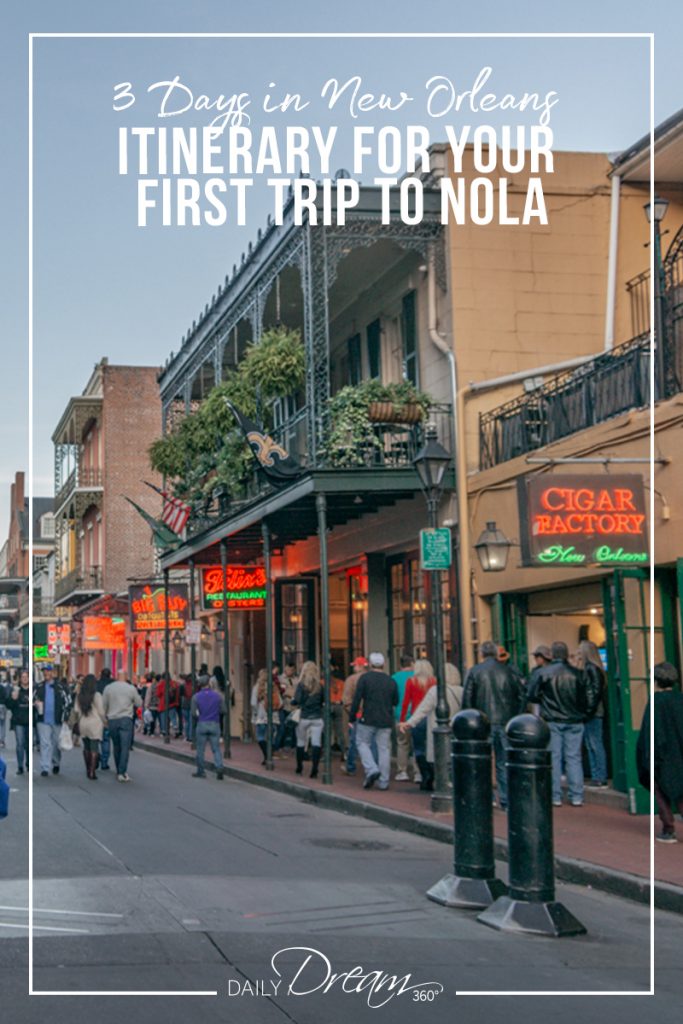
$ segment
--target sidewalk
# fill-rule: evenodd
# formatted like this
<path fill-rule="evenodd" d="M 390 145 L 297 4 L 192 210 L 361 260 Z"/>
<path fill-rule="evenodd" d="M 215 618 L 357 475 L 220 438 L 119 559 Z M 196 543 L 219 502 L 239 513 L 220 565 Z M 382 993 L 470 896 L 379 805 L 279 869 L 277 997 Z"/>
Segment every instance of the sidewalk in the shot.
<path fill-rule="evenodd" d="M 587 802 L 581 809 L 565 805 L 554 810 L 554 832 L 558 879 L 589 885 L 642 901 L 649 901 L 650 847 L 650 822 L 648 816 L 634 816 L 619 807 Z M 257 744 L 232 740 L 230 760 L 226 760 L 226 774 L 254 783 L 273 787 L 290 794 L 340 811 L 366 817 L 397 828 L 420 833 L 445 842 L 451 842 L 452 818 L 451 814 L 434 814 L 429 807 L 429 797 L 412 782 L 392 783 L 388 791 L 364 790 L 362 767 L 351 778 L 340 771 L 339 754 L 333 755 L 333 785 L 322 784 L 322 763 L 319 779 L 309 779 L 310 762 L 305 763 L 303 776 L 296 776 L 294 752 L 288 749 L 282 759 L 274 760 L 274 771 L 261 767 L 262 756 Z M 655 844 L 656 903 L 663 908 L 683 912 L 683 830 L 681 826 L 681 842 L 671 845 Z M 166 745 L 160 737 L 143 737 L 137 733 L 135 741 L 136 747 L 188 762 L 194 761 L 190 744 L 181 738 Z M 494 823 L 497 856 L 505 860 L 507 852 L 507 815 L 495 808 Z"/>

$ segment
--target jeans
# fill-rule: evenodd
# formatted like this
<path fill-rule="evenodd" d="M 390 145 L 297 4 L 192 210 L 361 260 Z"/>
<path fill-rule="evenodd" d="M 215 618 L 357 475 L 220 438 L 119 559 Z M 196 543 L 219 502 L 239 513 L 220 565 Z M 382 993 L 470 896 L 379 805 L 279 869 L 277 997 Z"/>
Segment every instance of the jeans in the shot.
<path fill-rule="evenodd" d="M 101 743 L 101 768 L 107 768 L 109 762 L 111 746 L 110 730 L 105 727 L 103 731 L 103 735 Z"/>
<path fill-rule="evenodd" d="M 28 748 L 29 740 L 29 725 L 14 725 L 16 748 L 16 752 L 17 768 L 22 769 L 25 767 L 27 771 L 29 767 L 29 752 Z"/>
<path fill-rule="evenodd" d="M 564 766 L 568 786 L 569 798 L 572 804 L 582 803 L 584 795 L 584 785 L 582 759 L 581 755 L 584 726 L 580 723 L 573 724 L 548 722 L 551 735 L 550 743 L 552 758 L 552 777 L 553 801 L 557 803 L 562 800 L 561 774 Z"/>
<path fill-rule="evenodd" d="M 347 774 L 353 774 L 356 770 L 356 760 L 358 755 L 358 751 L 356 733 L 356 725 L 349 721 L 348 732 L 348 749 L 346 759 L 346 764 Z M 371 742 L 371 753 L 377 762 L 378 757 L 377 744 L 374 737 Z"/>
<path fill-rule="evenodd" d="M 61 760 L 61 751 L 59 747 L 59 737 L 61 729 L 61 725 L 55 724 L 51 725 L 40 721 L 37 725 L 40 747 L 40 765 L 41 771 L 49 771 L 53 767 L 59 767 Z"/>
<path fill-rule="evenodd" d="M 297 747 L 307 748 L 309 737 L 312 746 L 321 746 L 323 729 L 323 719 L 302 719 L 297 723 L 296 732 Z"/>
<path fill-rule="evenodd" d="M 411 736 L 415 758 L 422 757 L 426 757 L 427 743 L 427 721 L 426 719 L 416 725 L 411 731 Z"/>
<path fill-rule="evenodd" d="M 120 775 L 126 774 L 128 765 L 129 754 L 133 735 L 133 722 L 131 718 L 124 717 L 109 720 L 109 731 L 113 748 L 117 774 Z"/>
<path fill-rule="evenodd" d="M 3 747 L 5 745 L 6 733 L 6 709 L 3 705 L 0 709 L 0 743 Z"/>
<path fill-rule="evenodd" d="M 190 706 L 183 709 L 184 730 L 186 739 L 191 742 L 193 738 L 193 726 Z"/>
<path fill-rule="evenodd" d="M 219 722 L 203 722 L 199 721 L 196 726 L 195 740 L 196 744 L 196 762 L 198 772 L 203 774 L 205 770 L 204 756 L 207 740 L 211 747 L 215 768 L 219 771 L 223 771 L 223 763 L 220 741 L 221 734 Z"/>
<path fill-rule="evenodd" d="M 604 784 L 607 780 L 607 763 L 603 737 L 603 728 L 604 718 L 596 716 L 585 723 L 584 730 L 584 740 L 588 755 L 592 782 Z"/>
<path fill-rule="evenodd" d="M 506 763 L 507 739 L 504 726 L 495 725 L 491 727 L 491 738 L 493 751 L 495 755 L 495 771 L 498 801 L 501 809 L 505 809 L 507 805 L 507 782 Z"/>
<path fill-rule="evenodd" d="M 389 783 L 391 759 L 391 728 L 381 728 L 365 725 L 359 722 L 355 725 L 357 747 L 366 776 L 379 772 L 380 776 L 379 783 L 380 787 L 387 788 Z M 377 757 L 376 759 L 371 748 L 373 741 L 376 742 Z"/>
<path fill-rule="evenodd" d="M 292 747 L 296 747 L 295 728 L 295 724 L 289 720 L 289 712 L 283 708 L 278 710 L 279 719 L 279 723 L 274 742 L 274 749 L 279 750 L 288 745 Z"/>

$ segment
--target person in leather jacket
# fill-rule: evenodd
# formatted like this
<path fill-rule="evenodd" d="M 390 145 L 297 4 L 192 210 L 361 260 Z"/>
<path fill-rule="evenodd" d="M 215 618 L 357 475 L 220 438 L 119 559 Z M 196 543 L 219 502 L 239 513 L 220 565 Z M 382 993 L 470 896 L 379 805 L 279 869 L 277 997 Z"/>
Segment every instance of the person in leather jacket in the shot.
<path fill-rule="evenodd" d="M 507 806 L 507 782 L 505 764 L 506 739 L 505 728 L 509 720 L 525 709 L 527 701 L 523 679 L 515 669 L 507 663 L 497 660 L 498 648 L 494 642 L 486 641 L 481 645 L 480 652 L 482 661 L 470 669 L 465 680 L 462 709 L 474 708 L 486 715 L 491 725 L 491 736 L 495 757 L 496 780 L 499 806 L 504 810 Z"/>
<path fill-rule="evenodd" d="M 551 649 L 552 661 L 534 677 L 527 695 L 529 703 L 539 703 L 541 717 L 547 722 L 551 733 L 551 742 L 553 785 L 553 802 L 556 807 L 562 804 L 562 791 L 561 780 L 563 766 L 566 774 L 571 806 L 582 806 L 584 797 L 584 780 L 581 754 L 585 720 L 593 713 L 599 696 L 589 681 L 585 673 L 569 664 L 567 645 L 562 641 L 553 642 Z"/>

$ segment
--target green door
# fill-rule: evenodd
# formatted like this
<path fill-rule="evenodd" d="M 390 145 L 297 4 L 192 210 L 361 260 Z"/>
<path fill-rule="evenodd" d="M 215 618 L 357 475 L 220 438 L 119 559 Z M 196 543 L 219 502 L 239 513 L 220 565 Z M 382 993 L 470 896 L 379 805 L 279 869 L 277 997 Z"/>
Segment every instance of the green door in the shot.
<path fill-rule="evenodd" d="M 647 593 L 647 572 L 637 569 L 618 569 L 603 581 L 603 600 L 605 619 L 608 672 L 608 702 L 613 779 L 614 789 L 628 794 L 630 813 L 643 814 L 650 812 L 650 794 L 638 783 L 636 765 L 636 744 L 643 713 L 649 697 L 650 665 L 650 646 Z M 657 626 L 654 632 L 661 633 L 663 627 Z"/>
<path fill-rule="evenodd" d="M 527 599 L 525 594 L 499 594 L 494 597 L 492 624 L 494 642 L 504 646 L 511 656 L 511 661 L 526 678 L 529 672 L 529 659 L 527 645 L 527 631 L 526 627 L 527 607 Z"/>

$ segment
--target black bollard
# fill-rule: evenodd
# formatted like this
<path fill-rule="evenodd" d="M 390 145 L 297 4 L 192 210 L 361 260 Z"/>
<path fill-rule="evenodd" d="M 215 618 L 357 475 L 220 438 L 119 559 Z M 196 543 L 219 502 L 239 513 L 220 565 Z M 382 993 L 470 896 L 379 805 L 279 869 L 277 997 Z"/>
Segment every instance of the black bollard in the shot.
<path fill-rule="evenodd" d="M 492 787 L 492 753 L 489 722 L 486 716 L 473 708 L 456 714 L 452 723 L 453 736 L 451 757 L 453 785 L 454 840 L 454 873 L 446 875 L 427 892 L 428 898 L 444 906 L 475 909 L 487 907 L 500 895 L 505 892 L 505 885 L 495 877 L 493 834 Z"/>
<path fill-rule="evenodd" d="M 550 731 L 543 719 L 524 713 L 511 720 L 506 729 L 508 744 L 506 763 L 508 778 L 508 842 L 509 880 L 508 895 L 501 896 L 477 918 L 480 922 L 500 930 L 558 937 L 585 934 L 586 929 L 563 905 L 555 900 L 555 888 L 552 807 L 552 773 L 551 754 L 549 749 Z"/>

